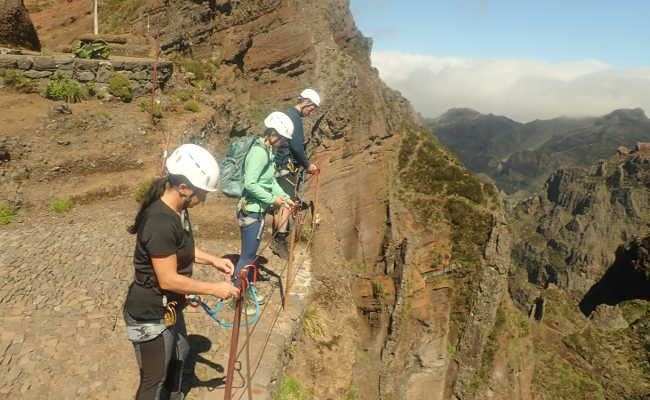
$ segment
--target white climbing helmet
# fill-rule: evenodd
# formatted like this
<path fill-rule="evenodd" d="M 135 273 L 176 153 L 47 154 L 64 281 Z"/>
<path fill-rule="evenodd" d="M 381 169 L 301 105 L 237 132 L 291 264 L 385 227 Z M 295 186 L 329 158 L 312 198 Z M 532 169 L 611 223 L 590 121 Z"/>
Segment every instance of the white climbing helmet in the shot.
<path fill-rule="evenodd" d="M 264 123 L 267 128 L 271 128 L 275 130 L 279 135 L 285 138 L 290 140 L 292 137 L 294 126 L 292 121 L 290 117 L 285 114 L 281 112 L 276 111 L 271 113 L 265 118 Z"/>
<path fill-rule="evenodd" d="M 219 167 L 217 161 L 207 150 L 200 146 L 193 144 L 183 144 L 172 152 L 166 161 L 166 165 L 167 171 L 171 174 L 184 175 L 194 187 L 210 192 L 216 191 L 219 177 Z"/>
<path fill-rule="evenodd" d="M 300 93 L 300 98 L 308 100 L 319 108 L 320 104 L 321 100 L 319 94 L 314 90 L 309 88 L 304 90 Z"/>

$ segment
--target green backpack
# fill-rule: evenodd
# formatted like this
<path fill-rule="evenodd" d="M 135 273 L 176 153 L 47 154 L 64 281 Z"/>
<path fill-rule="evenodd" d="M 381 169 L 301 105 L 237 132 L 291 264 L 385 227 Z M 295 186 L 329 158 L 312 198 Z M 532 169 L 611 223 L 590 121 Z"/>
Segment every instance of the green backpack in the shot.
<path fill-rule="evenodd" d="M 107 42 L 103 40 L 83 41 L 79 40 L 75 42 L 73 52 L 77 58 L 94 59 L 108 59 L 110 56 L 110 48 Z"/>
<path fill-rule="evenodd" d="M 245 160 L 248 153 L 253 146 L 258 145 L 262 146 L 261 137 L 256 135 L 250 135 L 242 138 L 233 142 L 229 145 L 229 149 L 225 159 L 220 162 L 220 185 L 222 193 L 228 197 L 237 198 L 243 197 L 244 189 L 244 170 Z"/>

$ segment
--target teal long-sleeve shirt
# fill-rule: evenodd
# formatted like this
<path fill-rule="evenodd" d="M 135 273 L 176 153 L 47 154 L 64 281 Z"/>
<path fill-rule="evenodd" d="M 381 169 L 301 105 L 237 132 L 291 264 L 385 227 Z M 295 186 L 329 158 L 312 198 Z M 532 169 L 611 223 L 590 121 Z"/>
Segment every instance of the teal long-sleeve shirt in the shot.
<path fill-rule="evenodd" d="M 276 169 L 273 160 L 275 155 L 272 148 L 261 143 L 258 145 L 253 145 L 246 157 L 244 168 L 244 194 L 237 205 L 240 210 L 245 199 L 247 203 L 247 212 L 265 212 L 277 197 L 290 198 L 280 187 L 275 179 Z"/>

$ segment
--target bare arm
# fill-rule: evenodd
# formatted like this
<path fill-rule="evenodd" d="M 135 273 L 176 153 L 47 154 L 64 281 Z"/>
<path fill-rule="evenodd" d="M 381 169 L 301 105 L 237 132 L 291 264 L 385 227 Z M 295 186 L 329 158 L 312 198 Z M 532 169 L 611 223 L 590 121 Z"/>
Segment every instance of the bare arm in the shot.
<path fill-rule="evenodd" d="M 217 257 L 198 248 L 195 248 L 195 262 L 199 264 L 211 265 L 221 271 L 225 274 L 231 276 L 234 271 L 234 266 L 232 262 L 228 259 L 222 258 Z"/>
<path fill-rule="evenodd" d="M 152 263 L 156 277 L 161 288 L 165 290 L 181 294 L 187 294 L 210 295 L 224 299 L 238 294 L 239 290 L 228 282 L 206 282 L 195 280 L 177 273 L 177 259 L 175 254 L 163 257 L 152 257 Z"/>

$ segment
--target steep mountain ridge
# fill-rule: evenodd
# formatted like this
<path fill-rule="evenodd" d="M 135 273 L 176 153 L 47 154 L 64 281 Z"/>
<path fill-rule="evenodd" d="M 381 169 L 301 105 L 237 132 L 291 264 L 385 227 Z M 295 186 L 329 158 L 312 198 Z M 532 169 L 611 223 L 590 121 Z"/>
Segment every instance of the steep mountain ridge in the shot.
<path fill-rule="evenodd" d="M 496 177 L 496 181 L 507 182 L 515 187 L 533 187 L 546 177 L 549 172 L 561 167 L 586 167 L 601 159 L 607 158 L 620 146 L 634 148 L 638 142 L 645 142 L 650 141 L 650 122 L 641 109 L 617 110 L 600 118 L 594 120 L 586 126 L 569 132 L 563 136 L 555 136 L 534 150 L 515 153 L 505 162 L 502 170 Z"/>
<path fill-rule="evenodd" d="M 508 193 L 512 193 L 518 190 L 535 190 L 541 186 L 549 173 L 558 168 L 567 166 L 586 167 L 603 158 L 607 158 L 618 146 L 634 147 L 636 143 L 650 140 L 650 124 L 642 109 L 628 109 L 616 110 L 602 117 L 576 119 L 560 118 L 544 121 L 537 120 L 526 124 L 521 124 L 503 117 L 482 114 L 464 109 L 453 109 L 436 120 L 427 120 L 427 127 L 447 146 L 460 157 L 461 161 L 472 171 L 485 174 L 495 181 L 498 187 Z"/>
<path fill-rule="evenodd" d="M 475 110 L 464 108 L 452 108 L 436 119 L 426 119 L 425 124 L 432 133 L 440 139 L 442 143 L 452 150 L 470 170 L 479 173 L 485 173 L 491 176 L 501 170 L 503 161 L 514 153 L 525 150 L 532 150 L 539 146 L 552 137 L 557 135 L 562 136 L 575 129 L 589 123 L 589 118 L 579 119 L 561 117 L 549 120 L 537 120 L 527 123 L 520 123 L 503 116 L 491 114 L 482 114 Z"/>

